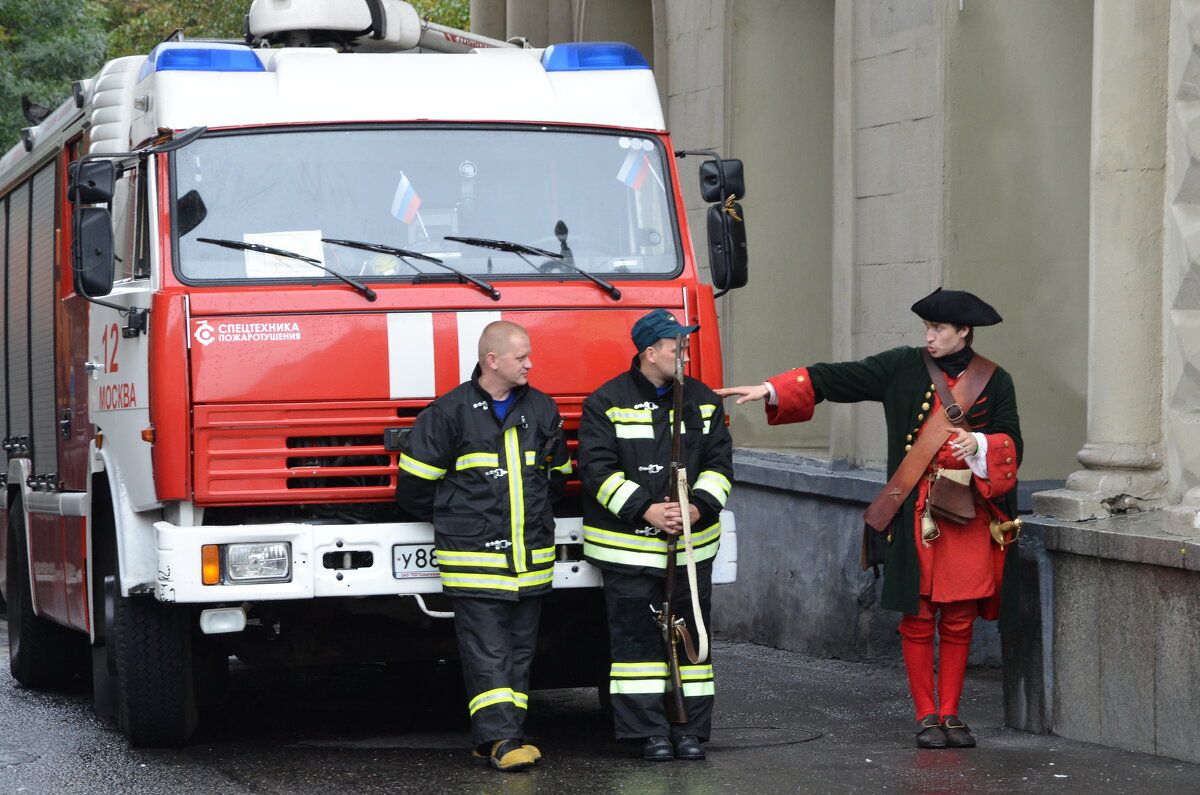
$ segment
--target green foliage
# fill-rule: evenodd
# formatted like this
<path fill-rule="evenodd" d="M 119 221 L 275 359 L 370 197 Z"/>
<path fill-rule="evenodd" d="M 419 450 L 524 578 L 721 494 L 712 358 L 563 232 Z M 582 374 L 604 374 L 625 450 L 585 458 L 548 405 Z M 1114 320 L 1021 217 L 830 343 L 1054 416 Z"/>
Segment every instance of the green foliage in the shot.
<path fill-rule="evenodd" d="M 104 60 L 107 37 L 97 18 L 96 10 L 90 0 L 0 0 L 0 155 L 18 139 L 20 130 L 30 124 L 21 113 L 20 98 L 24 96 L 52 109 L 69 97 L 71 80 L 92 75 Z"/>

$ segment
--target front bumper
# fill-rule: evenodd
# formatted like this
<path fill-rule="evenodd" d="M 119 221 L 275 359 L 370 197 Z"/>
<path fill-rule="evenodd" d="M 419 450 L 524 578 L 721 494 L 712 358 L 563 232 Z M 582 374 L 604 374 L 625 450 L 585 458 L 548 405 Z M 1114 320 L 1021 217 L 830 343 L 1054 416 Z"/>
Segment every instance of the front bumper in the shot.
<path fill-rule="evenodd" d="M 434 530 L 430 523 L 326 524 L 289 523 L 227 526 L 182 526 L 156 521 L 157 579 L 153 586 L 158 601 L 185 603 L 223 603 L 251 601 L 441 593 L 440 579 L 436 576 L 400 579 L 394 576 L 392 547 L 398 544 L 434 544 Z M 287 582 L 203 584 L 202 548 L 206 545 L 276 542 L 290 544 L 292 572 Z M 556 519 L 555 543 L 556 557 L 553 588 L 594 588 L 602 586 L 601 570 L 582 560 L 582 519 L 575 517 Z M 714 584 L 736 582 L 737 554 L 736 526 L 733 513 L 723 510 L 721 547 L 714 562 Z M 339 562 L 348 558 L 365 560 L 370 552 L 370 565 L 344 566 Z"/>
<path fill-rule="evenodd" d="M 433 526 L 427 523 L 344 524 L 336 525 L 291 523 L 225 526 L 181 526 L 159 521 L 155 526 L 158 572 L 154 587 L 157 598 L 162 602 L 202 603 L 440 593 L 440 579 L 434 576 L 398 579 L 394 576 L 392 548 L 398 544 L 434 544 Z M 203 584 L 202 576 L 202 547 L 208 545 L 273 542 L 291 545 L 291 574 L 287 582 Z M 556 529 L 555 588 L 600 587 L 600 571 L 580 558 L 582 554 L 582 526 L 580 518 L 559 518 Z M 343 566 L 342 560 L 365 561 L 369 552 L 370 565 Z"/>

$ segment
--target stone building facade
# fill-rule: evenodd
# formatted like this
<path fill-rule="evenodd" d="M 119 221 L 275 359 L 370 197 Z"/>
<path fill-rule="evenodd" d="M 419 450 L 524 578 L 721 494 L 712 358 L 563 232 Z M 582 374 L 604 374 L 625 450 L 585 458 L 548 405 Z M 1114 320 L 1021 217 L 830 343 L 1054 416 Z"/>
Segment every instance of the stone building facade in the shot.
<path fill-rule="evenodd" d="M 1031 512 L 1022 544 L 1025 628 L 1011 639 L 978 632 L 976 660 L 1004 661 L 1010 724 L 1200 762 L 1200 395 L 1200 2 L 1191 0 L 472 0 L 473 30 L 494 37 L 525 35 L 537 46 L 567 40 L 623 40 L 635 44 L 653 64 L 676 145 L 745 159 L 751 284 L 720 299 L 726 383 L 748 383 L 814 361 L 855 359 L 898 344 L 919 344 L 920 324 L 907 307 L 939 285 L 977 292 L 998 307 L 1006 322 L 978 334 L 975 347 L 1013 373 L 1026 443 L 1021 503 Z M 726 635 L 828 656 L 871 657 L 896 654 L 895 617 L 873 609 L 878 585 L 857 567 L 859 515 L 883 481 L 883 413 L 875 406 L 822 406 L 811 424 L 768 429 L 759 407 L 731 410 L 739 481 L 730 502 L 740 517 L 739 582 L 718 592 L 716 622 Z M 685 184 L 694 229 L 703 229 L 701 204 L 694 185 Z"/>

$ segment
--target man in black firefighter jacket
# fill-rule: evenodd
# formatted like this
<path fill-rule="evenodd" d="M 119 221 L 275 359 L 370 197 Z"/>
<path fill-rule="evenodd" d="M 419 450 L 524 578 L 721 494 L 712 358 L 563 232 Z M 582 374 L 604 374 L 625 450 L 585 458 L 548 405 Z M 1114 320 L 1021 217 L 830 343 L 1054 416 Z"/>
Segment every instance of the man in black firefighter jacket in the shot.
<path fill-rule="evenodd" d="M 400 459 L 396 499 L 414 517 L 434 523 L 436 553 L 443 592 L 452 597 L 458 646 L 468 694 L 475 760 L 502 770 L 520 770 L 542 758 L 539 749 L 522 741 L 530 669 L 535 647 L 542 598 L 552 587 L 555 552 L 552 502 L 572 468 L 557 407 L 550 397 L 528 385 L 531 345 L 527 332 L 517 324 L 500 320 L 485 327 L 479 342 L 479 361 L 472 378 L 431 403 L 416 419 Z"/>
<path fill-rule="evenodd" d="M 668 536 L 682 532 L 681 503 L 668 501 L 672 443 L 671 419 L 677 335 L 695 332 L 699 326 L 683 326 L 662 308 L 641 317 L 631 330 L 637 353 L 630 370 L 608 381 L 583 402 L 578 455 L 584 495 L 584 549 L 587 560 L 603 570 L 612 659 L 609 683 L 617 740 L 643 740 L 643 757 L 650 761 L 705 758 L 702 744 L 710 735 L 714 684 L 710 659 L 694 664 L 680 659 L 687 724 L 669 724 L 664 703 L 670 677 L 664 642 L 650 608 L 663 604 Z M 707 627 L 712 583 L 712 562 L 720 543 L 720 512 L 727 499 L 732 475 L 732 445 L 720 399 L 704 384 L 690 377 L 685 380 L 683 458 L 690 486 L 690 513 L 700 608 Z M 676 587 L 677 615 L 684 617 L 690 633 L 696 632 L 683 542 L 678 545 Z"/>

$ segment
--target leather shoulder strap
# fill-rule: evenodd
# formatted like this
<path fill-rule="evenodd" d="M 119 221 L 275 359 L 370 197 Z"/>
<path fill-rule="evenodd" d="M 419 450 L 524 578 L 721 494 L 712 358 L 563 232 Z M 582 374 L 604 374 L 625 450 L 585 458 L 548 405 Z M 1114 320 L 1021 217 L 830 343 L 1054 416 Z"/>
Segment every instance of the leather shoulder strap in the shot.
<path fill-rule="evenodd" d="M 958 408 L 960 423 L 965 423 L 966 413 L 962 406 L 972 407 L 997 367 L 994 362 L 976 354 L 951 392 L 952 402 L 948 404 L 938 391 L 943 403 L 943 410 L 931 416 L 916 441 L 882 490 L 864 513 L 865 522 L 879 532 L 886 532 L 892 520 L 955 425 L 950 418 L 948 409 Z M 940 382 L 944 389 L 947 383 L 944 376 L 932 379 L 935 386 Z M 927 367 L 933 363 L 926 351 L 921 351 Z"/>

